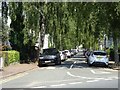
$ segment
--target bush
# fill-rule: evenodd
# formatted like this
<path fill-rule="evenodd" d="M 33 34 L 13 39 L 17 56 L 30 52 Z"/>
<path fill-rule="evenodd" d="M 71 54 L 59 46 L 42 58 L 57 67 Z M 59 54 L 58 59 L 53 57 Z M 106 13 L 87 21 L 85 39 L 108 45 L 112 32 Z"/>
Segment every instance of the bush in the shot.
<path fill-rule="evenodd" d="M 20 60 L 20 55 L 18 51 L 2 51 L 2 56 L 4 59 L 4 65 L 7 66 L 12 63 L 17 62 L 21 61 Z"/>

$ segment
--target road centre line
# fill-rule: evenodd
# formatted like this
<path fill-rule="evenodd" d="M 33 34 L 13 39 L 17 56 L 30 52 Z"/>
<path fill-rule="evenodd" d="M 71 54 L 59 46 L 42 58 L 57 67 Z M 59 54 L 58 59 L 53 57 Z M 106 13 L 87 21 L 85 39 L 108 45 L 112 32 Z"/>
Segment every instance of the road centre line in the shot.
<path fill-rule="evenodd" d="M 94 79 L 92 78 L 79 76 L 74 75 L 69 72 L 67 72 L 68 75 L 74 77 L 86 79 Z"/>

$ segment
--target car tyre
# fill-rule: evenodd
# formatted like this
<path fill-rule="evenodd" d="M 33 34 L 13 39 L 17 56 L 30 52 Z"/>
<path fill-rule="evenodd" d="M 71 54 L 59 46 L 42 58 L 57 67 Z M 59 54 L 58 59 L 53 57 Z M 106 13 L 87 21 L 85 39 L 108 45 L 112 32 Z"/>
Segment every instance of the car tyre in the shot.
<path fill-rule="evenodd" d="M 55 60 L 55 65 L 60 65 L 61 64 L 61 60 Z"/>
<path fill-rule="evenodd" d="M 90 68 L 92 65 L 92 64 L 88 64 Z"/>
<path fill-rule="evenodd" d="M 92 63 L 91 65 L 88 61 L 88 66 L 91 67 L 92 65 Z"/>
<path fill-rule="evenodd" d="M 39 61 L 38 64 L 39 67 L 42 67 L 43 65 L 41 61 Z"/>
<path fill-rule="evenodd" d="M 109 68 L 109 65 L 105 65 L 105 68 Z"/>

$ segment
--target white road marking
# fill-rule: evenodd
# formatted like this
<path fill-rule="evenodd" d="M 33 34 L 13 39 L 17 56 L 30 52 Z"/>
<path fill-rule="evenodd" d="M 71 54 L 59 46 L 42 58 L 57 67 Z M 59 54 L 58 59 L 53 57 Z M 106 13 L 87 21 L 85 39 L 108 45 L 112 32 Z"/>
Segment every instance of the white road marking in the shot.
<path fill-rule="evenodd" d="M 55 69 L 57 67 L 48 67 L 45 69 Z"/>
<path fill-rule="evenodd" d="M 54 87 L 63 86 L 67 84 L 57 84 L 55 85 L 51 85 L 49 86 Z"/>
<path fill-rule="evenodd" d="M 57 67 L 41 67 L 43 68 L 39 68 L 42 69 L 55 69 Z"/>
<path fill-rule="evenodd" d="M 96 78 L 94 79 L 100 80 L 104 80 L 104 78 Z"/>
<path fill-rule="evenodd" d="M 73 66 L 73 63 L 70 67 L 71 70 Z"/>
<path fill-rule="evenodd" d="M 112 71 L 116 72 L 117 71 L 118 73 L 118 70 L 108 69 L 110 68 L 104 68 L 104 70 L 108 71 Z"/>
<path fill-rule="evenodd" d="M 86 79 L 91 79 L 93 78 L 86 77 L 82 77 L 81 75 L 81 78 Z"/>
<path fill-rule="evenodd" d="M 77 63 L 76 61 L 75 61 L 70 67 L 71 70 L 76 62 Z"/>
<path fill-rule="evenodd" d="M 68 69 L 65 67 L 43 67 L 39 68 L 40 70 L 47 69 Z"/>
<path fill-rule="evenodd" d="M 103 79 L 106 80 L 114 80 L 111 78 L 106 78 L 108 79 Z"/>
<path fill-rule="evenodd" d="M 100 80 L 91 80 L 89 81 L 85 81 L 88 82 L 96 82 Z"/>
<path fill-rule="evenodd" d="M 94 74 L 110 74 L 110 72 L 106 72 L 102 71 L 96 72 L 93 70 L 89 70 Z"/>
<path fill-rule="evenodd" d="M 75 60 L 74 64 L 77 63 Z"/>
<path fill-rule="evenodd" d="M 71 82 L 73 83 L 68 83 L 71 84 L 81 84 L 83 82 Z"/>
<path fill-rule="evenodd" d="M 119 77 L 111 77 L 114 79 L 119 79 Z"/>
<path fill-rule="evenodd" d="M 67 72 L 68 75 L 74 77 L 87 79 L 92 79 L 92 78 L 79 76 L 74 75 L 69 72 Z"/>
<path fill-rule="evenodd" d="M 94 74 L 95 74 L 95 71 L 93 70 L 89 70 Z"/>
<path fill-rule="evenodd" d="M 29 84 L 25 86 L 28 87 L 35 86 L 33 85 L 40 83 L 38 82 L 34 81 Z"/>
<path fill-rule="evenodd" d="M 39 86 L 37 87 L 31 87 L 34 88 L 46 88 L 48 86 Z"/>

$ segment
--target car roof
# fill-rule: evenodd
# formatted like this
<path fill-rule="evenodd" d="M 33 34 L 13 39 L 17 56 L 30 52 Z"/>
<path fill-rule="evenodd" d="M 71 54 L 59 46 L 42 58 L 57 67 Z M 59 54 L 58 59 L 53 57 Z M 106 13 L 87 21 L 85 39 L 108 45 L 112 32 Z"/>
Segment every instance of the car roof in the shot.
<path fill-rule="evenodd" d="M 46 48 L 43 50 L 48 49 L 57 49 L 55 48 Z"/>

